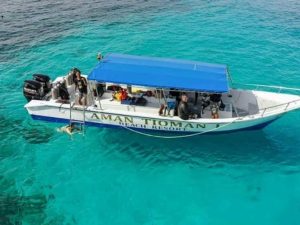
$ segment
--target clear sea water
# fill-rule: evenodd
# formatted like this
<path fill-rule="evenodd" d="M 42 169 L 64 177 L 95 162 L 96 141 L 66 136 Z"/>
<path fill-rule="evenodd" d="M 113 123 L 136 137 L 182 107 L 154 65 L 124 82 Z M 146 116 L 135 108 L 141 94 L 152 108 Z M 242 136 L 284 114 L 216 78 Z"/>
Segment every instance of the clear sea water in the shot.
<path fill-rule="evenodd" d="M 300 225 L 300 111 L 291 112 L 262 130 L 219 135 L 209 135 L 177 140 L 157 140 L 116 129 L 88 128 L 85 137 L 77 135 L 72 141 L 68 136 L 55 132 L 60 125 L 33 121 L 23 107 L 25 100 L 22 94 L 22 82 L 34 73 L 49 74 L 52 78 L 65 73 L 75 66 L 87 74 L 97 62 L 96 57 L 98 50 L 104 53 L 115 52 L 163 57 L 170 57 L 228 64 L 234 81 L 240 83 L 256 83 L 300 87 L 300 2 L 296 0 L 245 0 L 241 1 L 229 0 L 212 1 L 206 0 L 157 0 L 95 1 L 69 0 L 61 1 L 1 0 L 0 5 L 0 219 L 0 225 L 14 224 L 71 225 L 130 224 L 159 225 L 163 224 L 242 225 Z"/>

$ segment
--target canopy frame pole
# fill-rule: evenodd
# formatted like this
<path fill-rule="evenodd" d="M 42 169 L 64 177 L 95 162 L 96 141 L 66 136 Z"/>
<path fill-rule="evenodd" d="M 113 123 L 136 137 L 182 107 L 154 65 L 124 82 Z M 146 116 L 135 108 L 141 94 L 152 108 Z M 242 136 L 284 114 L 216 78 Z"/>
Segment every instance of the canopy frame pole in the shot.
<path fill-rule="evenodd" d="M 237 109 L 232 101 L 232 106 L 238 118 L 239 116 L 240 118 L 240 116 Z"/>
<path fill-rule="evenodd" d="M 97 86 L 96 87 L 97 98 L 99 105 L 100 109 L 103 110 L 100 100 L 99 93 L 97 87 Z M 96 82 L 97 83 L 94 85 L 98 85 L 96 84 L 100 82 Z"/>
<path fill-rule="evenodd" d="M 164 89 L 161 89 L 163 96 L 163 100 L 164 98 L 165 105 L 167 105 L 167 101 Z"/>
<path fill-rule="evenodd" d="M 162 91 L 160 89 L 156 88 L 155 91 L 159 101 L 159 104 L 161 104 L 162 95 Z"/>
<path fill-rule="evenodd" d="M 93 100 L 94 103 L 95 101 L 95 100 L 92 89 L 91 90 L 90 82 L 89 84 L 88 79 L 87 81 L 86 79 L 88 88 Z M 86 104 L 84 105 L 87 105 L 88 97 L 88 93 L 86 96 L 85 102 Z"/>
<path fill-rule="evenodd" d="M 166 111 L 168 106 L 167 102 L 166 93 L 165 95 L 165 90 L 163 89 L 161 89 L 162 95 L 163 93 L 164 107 L 164 115 L 166 115 Z"/>

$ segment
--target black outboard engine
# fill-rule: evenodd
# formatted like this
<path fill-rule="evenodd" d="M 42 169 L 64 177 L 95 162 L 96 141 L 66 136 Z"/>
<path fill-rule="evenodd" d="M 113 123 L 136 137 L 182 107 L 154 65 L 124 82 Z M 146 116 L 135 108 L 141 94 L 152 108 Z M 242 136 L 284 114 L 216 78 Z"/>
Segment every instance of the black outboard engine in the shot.
<path fill-rule="evenodd" d="M 33 80 L 26 80 L 24 81 L 23 90 L 24 97 L 29 101 L 34 99 L 37 100 L 42 100 L 45 96 L 51 90 L 50 77 L 45 75 L 39 74 L 34 74 L 33 76 Z"/>
<path fill-rule="evenodd" d="M 48 93 L 51 89 L 50 81 L 50 77 L 46 75 L 40 74 L 34 74 L 33 76 L 33 80 L 40 82 L 42 85 L 45 93 Z"/>
<path fill-rule="evenodd" d="M 38 82 L 33 80 L 25 80 L 24 82 L 23 91 L 24 97 L 29 101 L 33 99 L 35 99 L 40 100 L 42 95 L 41 94 L 41 90 L 42 86 L 41 83 Z"/>

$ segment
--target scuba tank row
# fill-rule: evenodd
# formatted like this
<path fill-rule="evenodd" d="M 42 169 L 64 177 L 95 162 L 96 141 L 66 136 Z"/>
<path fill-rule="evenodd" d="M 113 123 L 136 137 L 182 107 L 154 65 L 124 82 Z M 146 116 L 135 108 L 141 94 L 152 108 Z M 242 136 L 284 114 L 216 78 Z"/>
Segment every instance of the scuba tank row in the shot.
<path fill-rule="evenodd" d="M 46 75 L 40 74 L 34 74 L 32 80 L 26 80 L 24 81 L 23 90 L 24 97 L 29 101 L 34 99 L 39 100 L 41 100 L 50 92 L 51 88 L 50 77 Z"/>

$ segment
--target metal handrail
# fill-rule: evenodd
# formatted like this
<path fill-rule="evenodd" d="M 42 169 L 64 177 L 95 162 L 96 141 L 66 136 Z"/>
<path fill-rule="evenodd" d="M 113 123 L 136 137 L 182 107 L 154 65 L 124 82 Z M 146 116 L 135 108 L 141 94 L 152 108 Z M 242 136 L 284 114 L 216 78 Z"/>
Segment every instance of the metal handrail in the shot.
<path fill-rule="evenodd" d="M 84 137 L 85 130 L 86 116 L 86 107 L 88 106 L 84 105 L 83 110 L 83 123 L 81 125 L 82 133 Z M 86 99 L 85 100 L 86 102 Z"/>
<path fill-rule="evenodd" d="M 251 86 L 255 86 L 257 90 L 259 88 L 257 87 L 262 87 L 269 88 L 278 89 L 280 93 L 281 89 L 282 90 L 299 91 L 300 93 L 300 89 L 298 88 L 292 88 L 280 86 L 273 85 L 269 85 L 255 84 L 247 84 L 237 83 L 233 83 L 237 85 Z"/>
<path fill-rule="evenodd" d="M 288 107 L 291 103 L 299 102 L 300 100 L 300 98 L 289 102 L 276 105 L 268 107 L 267 107 L 260 109 L 259 110 L 259 111 L 263 110 L 262 116 L 264 116 L 265 113 L 268 109 L 275 108 L 282 106 L 285 106 L 284 111 L 286 111 Z"/>
<path fill-rule="evenodd" d="M 298 88 L 293 88 L 280 86 L 272 85 L 254 84 L 250 84 L 234 83 L 235 85 L 250 86 L 255 87 L 255 90 L 259 90 L 260 87 L 265 88 L 277 89 L 279 94 L 282 90 L 291 91 L 293 91 L 300 92 L 300 89 Z M 274 108 L 277 108 L 281 106 L 285 106 L 284 111 L 286 111 L 291 103 L 292 103 L 300 101 L 300 96 L 299 94 L 299 99 L 294 100 L 289 102 L 276 105 L 259 109 L 259 113 L 260 112 L 262 111 L 261 116 L 264 116 L 267 110 Z"/>

